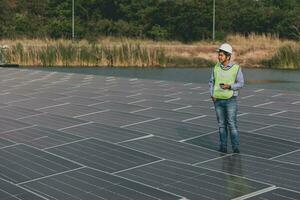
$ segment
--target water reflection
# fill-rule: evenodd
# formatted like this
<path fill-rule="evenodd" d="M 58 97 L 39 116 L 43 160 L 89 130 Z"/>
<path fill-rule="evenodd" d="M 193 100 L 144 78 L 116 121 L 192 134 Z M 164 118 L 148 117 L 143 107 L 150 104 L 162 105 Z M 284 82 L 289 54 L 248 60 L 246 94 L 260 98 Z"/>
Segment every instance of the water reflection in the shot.
<path fill-rule="evenodd" d="M 233 198 L 244 195 L 251 192 L 249 187 L 247 185 L 248 180 L 246 179 L 235 176 L 229 175 L 231 176 L 227 176 L 226 181 L 226 193 L 232 198 Z M 234 154 L 236 155 L 226 156 L 222 158 L 222 171 L 229 173 L 234 175 L 243 176 L 243 169 L 242 156 L 238 154 Z"/>
<path fill-rule="evenodd" d="M 238 154 L 234 154 L 236 155 L 227 156 L 223 157 L 222 160 L 222 171 L 229 172 L 227 173 L 238 175 L 243 175 L 242 162 L 241 156 Z"/>

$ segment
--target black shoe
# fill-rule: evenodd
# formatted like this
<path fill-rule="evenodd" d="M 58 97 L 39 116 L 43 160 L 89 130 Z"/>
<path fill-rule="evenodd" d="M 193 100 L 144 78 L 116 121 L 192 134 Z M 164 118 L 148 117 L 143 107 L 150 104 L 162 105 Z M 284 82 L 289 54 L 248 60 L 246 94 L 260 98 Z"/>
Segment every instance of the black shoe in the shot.
<path fill-rule="evenodd" d="M 217 150 L 222 153 L 227 153 L 227 148 L 221 147 Z"/>
<path fill-rule="evenodd" d="M 236 147 L 233 151 L 233 153 L 240 153 L 240 150 L 237 148 Z"/>

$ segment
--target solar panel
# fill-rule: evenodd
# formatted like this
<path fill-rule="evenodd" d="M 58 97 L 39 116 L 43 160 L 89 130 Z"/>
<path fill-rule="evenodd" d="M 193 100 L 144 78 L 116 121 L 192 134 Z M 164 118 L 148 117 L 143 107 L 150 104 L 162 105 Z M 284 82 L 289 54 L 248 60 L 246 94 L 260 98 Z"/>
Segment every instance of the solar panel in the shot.
<path fill-rule="evenodd" d="M 43 108 L 39 109 L 39 111 L 55 114 L 68 117 L 76 117 L 74 118 L 81 116 L 99 112 L 103 111 L 105 109 L 101 109 L 93 107 L 81 105 L 78 105 L 70 103 L 66 103 L 64 104 L 63 104 L 51 107 Z"/>
<path fill-rule="evenodd" d="M 169 161 L 163 161 L 118 173 L 118 175 L 141 182 L 154 187 L 163 189 L 182 195 L 189 199 L 231 199 L 259 190 L 270 187 L 268 186 L 270 185 L 257 182 L 243 178 L 210 170 L 208 169 L 200 168 L 185 164 Z"/>
<path fill-rule="evenodd" d="M 60 156 L 83 164 L 86 166 L 103 171 L 110 172 L 114 172 L 145 164 L 153 162 L 159 160 L 159 158 L 127 148 L 117 145 L 95 139 L 86 139 L 80 141 L 67 144 L 47 149 L 47 151 Z"/>
<path fill-rule="evenodd" d="M 105 103 L 97 104 L 92 106 L 93 108 L 104 109 L 102 110 L 108 109 L 116 111 L 131 112 L 137 111 L 140 110 L 145 109 L 145 107 L 136 105 L 129 104 L 116 102 L 103 102 Z"/>
<path fill-rule="evenodd" d="M 23 144 L 19 144 L 0 149 L 0 156 L 2 161 L 0 166 L 1 170 L 0 177 L 11 182 L 16 183 L 21 183 L 30 180 L 47 176 L 69 170 L 81 167 L 80 165 L 57 156 L 37 149 Z"/>
<path fill-rule="evenodd" d="M 43 126 L 47 128 L 60 129 L 75 126 L 77 125 L 86 123 L 86 121 L 69 117 L 62 116 L 58 115 L 55 115 L 47 113 L 44 113 L 40 115 L 30 116 L 26 118 L 23 118 L 22 121 L 33 124 Z"/>
<path fill-rule="evenodd" d="M 12 144 L 16 144 L 13 142 L 8 140 L 1 137 L 0 140 L 0 148 L 12 145 Z"/>
<path fill-rule="evenodd" d="M 5 93 L 0 95 L 0 107 L 5 106 L 4 102 L 5 103 L 7 103 L 5 104 L 15 101 L 21 101 L 25 99 L 26 99 L 30 98 L 24 95 L 21 95 L 7 92 Z"/>
<path fill-rule="evenodd" d="M 295 151 L 286 153 L 287 154 L 280 155 L 274 158 L 272 158 L 273 160 L 284 161 L 282 162 L 292 163 L 300 165 L 300 150 L 298 149 L 296 150 Z"/>
<path fill-rule="evenodd" d="M 106 124 L 119 127 L 127 126 L 139 123 L 141 123 L 155 119 L 152 117 L 148 117 L 140 115 L 123 112 L 111 111 L 107 111 L 105 112 L 97 113 L 84 116 L 77 118 L 87 121 L 92 121 L 104 124 Z"/>
<path fill-rule="evenodd" d="M 0 200 L 89 200 L 110 199 L 114 200 L 181 199 L 259 199 L 299 199 L 300 143 L 299 111 L 300 97 L 299 92 L 263 89 L 243 89 L 239 98 L 238 127 L 240 134 L 240 154 L 224 154 L 218 152 L 218 127 L 214 108 L 209 96 L 207 84 L 200 84 L 118 77 L 51 72 L 23 69 L 10 69 L 0 68 L 1 85 L 0 90 Z"/>
<path fill-rule="evenodd" d="M 242 119 L 239 119 L 237 122 L 238 129 L 244 131 L 252 131 L 263 128 L 268 126 L 268 124 L 264 124 L 263 125 L 264 121 L 254 122 L 250 121 L 246 121 Z M 217 120 L 215 116 L 203 116 L 205 117 L 201 117 L 187 121 L 186 122 L 194 124 L 207 126 L 214 127 L 218 127 L 217 122 Z"/>
<path fill-rule="evenodd" d="M 266 124 L 272 125 L 272 124 L 289 126 L 290 127 L 300 128 L 300 121 L 299 119 L 295 119 L 280 117 L 272 116 L 268 116 L 256 114 L 251 114 L 251 113 L 249 114 L 240 116 L 240 119 L 245 121 L 245 120 L 257 123 L 262 122 Z"/>
<path fill-rule="evenodd" d="M 212 106 L 213 106 L 213 105 L 212 101 L 204 101 L 206 100 L 210 100 L 210 96 L 209 95 L 205 95 L 205 97 L 202 97 L 202 101 L 201 99 L 191 99 L 181 98 L 173 101 L 173 103 L 175 103 L 183 105 L 202 106 L 206 107 L 208 108 Z"/>
<path fill-rule="evenodd" d="M 282 139 L 282 140 L 286 140 L 300 143 L 300 129 L 283 126 L 275 125 L 270 125 L 272 126 L 268 126 L 262 129 L 255 130 L 254 132 L 262 135 L 269 136 Z"/>
<path fill-rule="evenodd" d="M 57 99 L 58 100 L 61 102 L 67 103 L 71 103 L 79 105 L 83 105 L 88 106 L 100 103 L 103 103 L 104 101 L 97 100 L 93 98 L 86 97 L 74 96 L 70 96 L 66 97 L 63 98 Z"/>
<path fill-rule="evenodd" d="M 163 119 L 158 119 L 160 120 L 151 121 L 139 124 L 134 125 L 127 127 L 127 129 L 132 130 L 138 131 L 163 137 L 174 140 L 179 140 L 177 141 L 183 140 L 189 138 L 197 137 L 197 136 L 213 132 L 217 130 L 218 129 L 210 127 L 195 125 L 191 124 L 182 122 L 183 123 L 179 123 L 176 121 L 169 120 Z"/>
<path fill-rule="evenodd" d="M 121 142 L 137 138 L 143 137 L 148 135 L 149 134 L 138 131 L 135 131 L 123 128 L 115 127 L 103 124 L 95 123 L 89 123 L 87 124 L 82 124 L 82 125 L 69 128 L 63 129 L 64 132 L 86 138 L 96 138 L 101 140 L 110 142 L 115 143 Z"/>
<path fill-rule="evenodd" d="M 7 106 L 5 107 L 0 108 L 0 116 L 5 116 L 7 118 L 16 119 L 28 116 L 39 114 L 43 113 L 35 110 L 24 108 L 19 107 L 15 106 Z"/>
<path fill-rule="evenodd" d="M 75 96 L 86 97 L 86 96 L 95 98 L 96 97 L 100 96 L 102 94 L 99 92 L 100 93 L 96 92 L 83 90 L 79 90 L 76 88 L 75 90 L 69 91 L 62 93 L 65 95 L 71 96 Z"/>
<path fill-rule="evenodd" d="M 262 194 L 260 194 L 246 199 L 253 200 L 257 199 L 272 200 L 287 200 L 296 199 L 300 199 L 300 193 L 293 191 L 288 190 L 280 188 L 276 188 L 276 189 L 270 191 Z"/>
<path fill-rule="evenodd" d="M 203 161 L 215 158 L 219 156 L 219 153 L 203 148 L 175 141 L 157 137 L 149 137 L 144 139 L 125 142 L 120 145 L 128 147 L 156 156 L 157 156 L 171 160 L 192 164 Z"/>
<path fill-rule="evenodd" d="M 257 156 L 264 158 L 271 158 L 277 156 L 294 151 L 300 148 L 300 143 L 297 143 L 276 138 L 272 138 L 262 135 L 254 134 L 247 132 L 239 132 L 240 140 L 241 151 L 246 154 L 250 155 Z M 219 145 L 219 137 L 218 133 L 212 133 L 189 140 L 185 141 L 185 142 L 197 145 L 211 149 L 216 149 Z M 228 150 L 232 149 L 229 145 Z"/>
<path fill-rule="evenodd" d="M 189 113 L 201 115 L 208 115 L 215 116 L 215 112 L 214 108 L 212 108 L 213 105 L 211 103 L 211 108 L 210 106 L 206 105 L 208 106 L 188 106 L 184 107 L 181 109 L 176 109 L 177 111 Z"/>
<path fill-rule="evenodd" d="M 294 119 L 300 119 L 300 112 L 288 111 L 282 110 L 284 111 L 279 111 L 272 116 L 276 116 L 283 117 Z"/>
<path fill-rule="evenodd" d="M 143 101 L 134 103 L 131 104 L 138 105 L 146 107 L 160 108 L 172 110 L 173 109 L 181 108 L 181 107 L 185 106 L 185 105 L 173 103 L 172 102 L 168 102 L 152 101 L 147 100 Z"/>
<path fill-rule="evenodd" d="M 259 98 L 254 96 L 253 98 L 245 98 L 247 99 L 240 98 L 238 99 L 238 103 L 241 105 L 251 106 L 255 107 L 265 105 L 271 104 L 274 102 L 272 101 L 268 98 Z M 268 108 L 265 106 L 263 106 L 263 108 Z"/>
<path fill-rule="evenodd" d="M 1 134 L 1 138 L 7 139 L 16 143 L 22 143 L 41 149 L 47 148 L 63 144 L 82 139 L 82 137 L 81 137 L 52 129 L 37 126 L 34 126 L 30 127 L 16 130 Z"/>
<path fill-rule="evenodd" d="M 80 169 L 53 176 L 35 181 L 28 182 L 21 185 L 26 188 L 46 197 L 48 200 L 70 200 L 68 199 L 76 200 L 93 200 L 106 199 L 121 200 L 138 199 L 153 200 L 158 199 L 166 200 L 181 199 L 181 197 L 177 195 L 138 183 L 113 175 L 87 168 Z"/>
<path fill-rule="evenodd" d="M 48 107 L 58 105 L 63 103 L 61 102 L 45 98 L 41 98 L 33 97 L 31 99 L 27 99 L 22 101 L 12 102 L 8 104 L 24 108 L 34 109 L 38 109 Z"/>
<path fill-rule="evenodd" d="M 33 193 L 33 192 L 20 187 L 8 182 L 4 180 L 0 179 L 1 190 L 0 191 L 0 198 L 4 200 L 44 200 L 47 198 L 45 198 Z"/>
<path fill-rule="evenodd" d="M 132 94 L 128 96 L 133 97 L 139 99 L 153 100 L 158 101 L 167 101 L 173 99 L 174 97 L 163 96 L 161 95 L 148 94 L 144 94 L 141 92 L 137 92 L 136 94 Z"/>
<path fill-rule="evenodd" d="M 52 99 L 56 99 L 66 97 L 68 96 L 61 94 L 52 92 L 40 91 L 42 92 L 38 92 L 28 95 L 28 96 L 32 97 L 47 98 Z"/>
<path fill-rule="evenodd" d="M 239 105 L 238 107 L 239 111 L 242 111 L 244 113 L 253 113 L 258 114 L 271 115 L 279 112 L 278 111 L 278 110 L 264 108 L 258 107 L 254 107 L 242 105 Z"/>
<path fill-rule="evenodd" d="M 273 103 L 267 104 L 265 105 L 261 105 L 260 107 L 272 109 L 280 111 L 285 110 L 291 111 L 295 111 L 300 112 L 299 103 L 298 105 L 296 104 L 291 104 L 279 102 L 274 102 L 273 100 Z"/>
<path fill-rule="evenodd" d="M 24 123 L 18 120 L 9 119 L 9 118 L 0 117 L 0 133 L 3 133 L 11 131 L 18 129 L 32 126 L 32 124 L 26 123 Z"/>
<path fill-rule="evenodd" d="M 199 164 L 198 166 L 225 172 L 228 173 L 241 176 L 266 183 L 293 190 L 297 191 L 300 187 L 300 181 L 299 183 L 300 173 L 299 175 L 300 166 L 292 164 L 275 161 L 253 156 L 243 155 L 231 155 L 233 156 L 228 156 L 217 159 L 203 163 Z"/>
<path fill-rule="evenodd" d="M 105 96 L 100 96 L 96 98 L 93 98 L 99 101 L 103 101 L 102 102 L 106 101 L 110 101 L 122 103 L 129 103 L 138 101 L 139 99 L 133 97 L 123 96 L 112 95 L 109 95 Z"/>
<path fill-rule="evenodd" d="M 184 121 L 188 119 L 194 118 L 199 116 L 202 114 L 195 115 L 197 114 L 184 113 L 186 112 L 180 111 L 176 111 L 161 109 L 151 108 L 149 109 L 143 109 L 135 111 L 134 113 L 141 115 L 149 116 L 153 117 L 157 117 L 161 118 L 174 120 L 179 121 Z"/>

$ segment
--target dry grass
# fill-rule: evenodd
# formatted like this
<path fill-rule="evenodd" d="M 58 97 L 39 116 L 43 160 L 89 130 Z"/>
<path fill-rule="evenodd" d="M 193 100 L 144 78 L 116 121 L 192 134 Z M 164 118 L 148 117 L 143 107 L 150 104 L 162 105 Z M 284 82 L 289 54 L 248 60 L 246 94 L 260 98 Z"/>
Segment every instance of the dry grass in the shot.
<path fill-rule="evenodd" d="M 263 61 L 272 59 L 274 55 L 276 55 L 278 50 L 282 47 L 290 45 L 293 46 L 299 46 L 300 42 L 279 39 L 276 35 L 264 35 L 251 34 L 247 37 L 239 34 L 228 36 L 225 41 L 229 43 L 233 46 L 234 54 L 233 52 L 232 60 L 238 63 L 244 67 L 270 67 L 265 65 Z M 167 56 L 175 57 L 194 58 L 200 58 L 208 60 L 212 62 L 216 62 L 217 58 L 216 49 L 220 46 L 222 42 L 218 42 L 214 43 L 205 41 L 203 42 L 197 42 L 190 45 L 169 45 L 164 47 L 167 48 Z"/>
<path fill-rule="evenodd" d="M 59 50 L 59 46 L 79 48 L 87 55 L 91 46 L 95 46 L 100 48 L 113 50 L 109 54 L 113 53 L 115 57 L 114 66 L 160 66 L 177 66 L 180 64 L 173 62 L 185 60 L 189 62 L 179 62 L 185 67 L 193 66 L 206 67 L 208 63 L 217 62 L 217 56 L 216 51 L 221 42 L 214 43 L 209 41 L 201 41 L 190 44 L 185 44 L 175 41 L 169 41 L 157 42 L 150 40 L 133 39 L 123 38 L 106 37 L 97 39 L 92 45 L 90 41 L 82 40 L 73 42 L 69 40 L 60 40 L 42 39 L 30 40 L 26 39 L 14 40 L 1 40 L 0 45 L 8 45 L 15 48 L 18 43 L 22 45 L 27 56 L 26 62 L 22 61 L 19 55 L 18 59 L 11 51 L 10 60 L 15 61 L 22 65 L 43 65 L 38 56 L 30 55 L 30 52 L 37 52 L 43 49 L 46 54 L 52 51 L 46 47 L 53 47 Z M 299 42 L 284 40 L 279 39 L 277 35 L 263 35 L 251 34 L 247 37 L 242 35 L 237 34 L 228 36 L 225 41 L 232 45 L 234 52 L 232 59 L 244 67 L 265 67 L 263 61 L 272 59 L 272 58 L 282 46 L 290 45 L 299 46 Z M 95 66 L 99 64 L 102 66 L 107 66 L 109 61 L 104 59 L 102 63 L 90 63 L 87 59 L 88 55 L 83 56 L 77 56 L 76 60 L 68 63 L 69 66 L 78 66 L 82 65 L 89 66 Z M 157 48 L 164 53 L 163 58 L 167 57 L 167 63 L 158 61 L 159 57 L 151 58 L 156 60 L 149 61 L 147 57 L 155 56 Z M 56 60 L 53 65 L 61 66 L 65 65 L 60 55 L 56 55 Z M 124 53 L 130 54 L 130 60 L 125 60 L 129 58 L 122 56 L 125 45 L 125 49 L 129 46 L 135 47 L 131 49 Z M 140 52 L 137 59 L 132 54 L 136 54 L 136 48 Z M 200 60 L 209 62 L 197 62 Z"/>
<path fill-rule="evenodd" d="M 279 48 L 289 44 L 296 44 L 297 42 L 279 39 L 277 35 L 261 35 L 251 34 L 247 37 L 238 34 L 236 35 L 232 35 L 227 37 L 227 41 L 232 44 L 235 52 L 234 57 L 235 60 L 242 65 L 248 67 L 262 67 L 262 61 L 271 59 L 275 55 Z"/>
<path fill-rule="evenodd" d="M 286 69 L 300 69 L 300 44 L 286 44 L 278 49 L 278 51 L 273 55 L 271 59 L 267 60 L 264 61 L 265 65 L 273 68 Z"/>

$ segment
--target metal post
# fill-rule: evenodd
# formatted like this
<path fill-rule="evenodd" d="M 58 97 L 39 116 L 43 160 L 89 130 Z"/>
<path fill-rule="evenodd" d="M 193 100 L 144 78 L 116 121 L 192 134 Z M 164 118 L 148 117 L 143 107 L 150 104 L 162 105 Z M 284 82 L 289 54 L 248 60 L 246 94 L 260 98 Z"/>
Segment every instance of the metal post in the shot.
<path fill-rule="evenodd" d="M 74 0 L 72 0 L 72 38 L 74 41 L 75 35 L 75 18 L 74 20 L 75 12 L 75 5 L 73 4 L 75 4 Z"/>
<path fill-rule="evenodd" d="M 213 0 L 213 31 L 212 38 L 214 42 L 215 40 L 215 0 Z"/>

